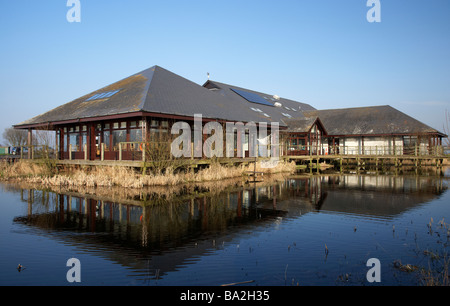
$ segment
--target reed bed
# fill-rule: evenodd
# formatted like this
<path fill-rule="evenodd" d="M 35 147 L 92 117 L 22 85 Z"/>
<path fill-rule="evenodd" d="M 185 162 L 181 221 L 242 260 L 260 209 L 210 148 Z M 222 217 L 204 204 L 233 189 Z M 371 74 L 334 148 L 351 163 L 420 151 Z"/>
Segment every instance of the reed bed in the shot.
<path fill-rule="evenodd" d="M 295 172 L 295 163 L 280 162 L 273 168 L 265 168 L 258 162 L 255 169 L 254 165 L 229 167 L 216 163 L 212 163 L 209 167 L 195 172 L 191 171 L 177 172 L 169 167 L 164 172 L 148 174 L 144 175 L 132 168 L 124 167 L 99 166 L 82 168 L 71 166 L 66 167 L 58 171 L 53 170 L 49 170 L 48 165 L 42 165 L 25 161 L 20 161 L 12 165 L 3 163 L 0 167 L 0 178 L 4 180 L 13 180 L 39 184 L 46 186 L 75 187 L 111 187 L 115 186 L 131 188 L 141 188 L 147 186 L 174 186 L 187 183 L 193 183 L 215 181 L 232 178 L 242 177 L 246 172 L 255 170 L 259 172 L 272 173 Z"/>

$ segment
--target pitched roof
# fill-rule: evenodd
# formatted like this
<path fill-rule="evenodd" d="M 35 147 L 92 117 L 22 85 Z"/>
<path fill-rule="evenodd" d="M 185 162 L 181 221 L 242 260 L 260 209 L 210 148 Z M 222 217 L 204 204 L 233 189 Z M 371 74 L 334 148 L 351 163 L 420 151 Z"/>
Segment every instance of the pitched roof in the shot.
<path fill-rule="evenodd" d="M 444 136 L 444 134 L 390 106 L 386 105 L 384 106 L 363 107 L 353 108 L 322 110 L 317 110 L 305 112 L 305 116 L 313 118 L 319 117 L 323 124 L 326 128 L 329 135 L 364 135 L 397 134 L 418 134 L 437 133 Z"/>
<path fill-rule="evenodd" d="M 325 135 L 327 135 L 327 131 L 325 127 L 323 125 L 319 117 L 306 117 L 302 119 L 292 119 L 285 121 L 288 126 L 288 128 L 284 131 L 292 133 L 305 133 L 310 131 L 315 123 L 317 122 L 320 127 L 324 132 Z"/>
<path fill-rule="evenodd" d="M 203 118 L 248 122 L 280 122 L 280 127 L 285 125 L 281 119 L 285 118 L 281 108 L 270 106 L 255 105 L 238 96 L 232 98 L 228 95 L 223 95 L 195 83 L 158 66 L 150 68 L 88 94 L 40 115 L 15 125 L 18 129 L 19 127 L 81 119 L 101 117 L 122 114 L 141 112 L 186 116 L 192 117 L 196 114 L 202 114 Z M 315 109 L 305 104 L 289 101 L 289 105 L 298 108 L 294 111 L 290 110 L 284 112 L 303 117 L 298 109 L 300 105 L 308 109 Z M 261 108 L 262 112 L 253 111 L 252 107 Z M 102 92 L 106 95 L 101 96 Z"/>
<path fill-rule="evenodd" d="M 102 88 L 58 107 L 47 112 L 15 125 L 16 128 L 25 125 L 29 125 L 47 123 L 77 119 L 112 115 L 139 111 L 142 107 L 145 101 L 145 93 L 155 72 L 149 69 Z M 116 90 L 121 90 L 113 96 L 107 98 L 101 99 L 88 100 L 95 95 Z M 127 101 L 127 103 L 122 102 Z"/>
<path fill-rule="evenodd" d="M 15 125 L 16 128 L 26 128 L 51 123 L 69 122 L 81 119 L 88 120 L 116 115 L 125 115 L 140 112 L 155 114 L 175 115 L 192 117 L 196 114 L 202 114 L 203 118 L 232 121 L 251 122 L 279 122 L 280 127 L 287 127 L 299 131 L 306 128 L 310 121 L 319 118 L 329 135 L 361 135 L 437 133 L 446 138 L 444 134 L 389 106 L 382 106 L 324 110 L 318 110 L 307 104 L 214 81 L 209 80 L 202 86 L 195 83 L 158 66 L 154 66 L 67 103 L 47 112 Z M 257 103 L 251 102 L 253 98 L 257 98 Z"/>
<path fill-rule="evenodd" d="M 315 110 L 311 105 L 276 96 L 276 95 L 269 94 L 255 91 L 232 85 L 210 80 L 208 80 L 203 86 L 213 92 L 218 96 L 226 97 L 231 103 L 238 105 L 243 105 L 246 107 L 246 111 L 250 110 L 254 113 L 256 112 L 259 118 L 270 117 L 269 121 L 279 122 L 281 126 L 287 126 L 287 122 L 293 119 L 305 119 L 303 112 Z M 242 93 L 246 94 L 255 95 L 266 104 L 248 102 L 246 98 L 242 96 Z"/>

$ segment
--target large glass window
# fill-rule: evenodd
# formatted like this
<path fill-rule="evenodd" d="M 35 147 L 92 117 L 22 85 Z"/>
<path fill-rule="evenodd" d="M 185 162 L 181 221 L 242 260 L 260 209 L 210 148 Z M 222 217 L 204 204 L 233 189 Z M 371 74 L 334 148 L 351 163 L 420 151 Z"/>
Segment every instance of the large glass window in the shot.
<path fill-rule="evenodd" d="M 105 145 L 105 150 L 108 151 L 110 150 L 110 132 L 109 130 L 105 130 L 103 133 L 103 141 Z"/>
<path fill-rule="evenodd" d="M 113 130 L 112 135 L 112 146 L 114 151 L 118 151 L 119 149 L 119 143 L 124 142 L 126 142 L 126 130 Z"/>
<path fill-rule="evenodd" d="M 69 145 L 71 145 L 72 151 L 73 152 L 77 152 L 80 144 L 79 143 L 79 134 L 77 133 L 70 133 L 69 136 Z"/>
<path fill-rule="evenodd" d="M 142 140 L 142 130 L 140 129 L 130 129 L 130 142 L 141 142 Z"/>
<path fill-rule="evenodd" d="M 82 134 L 81 132 L 81 148 L 80 146 L 81 151 L 84 151 L 85 150 L 85 146 L 87 143 L 87 133 L 83 132 Z"/>

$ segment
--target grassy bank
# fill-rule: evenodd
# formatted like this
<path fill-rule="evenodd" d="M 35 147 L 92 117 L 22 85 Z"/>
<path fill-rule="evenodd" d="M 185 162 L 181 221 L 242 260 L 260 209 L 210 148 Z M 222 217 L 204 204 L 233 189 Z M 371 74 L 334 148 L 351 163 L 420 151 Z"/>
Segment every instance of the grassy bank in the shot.
<path fill-rule="evenodd" d="M 40 184 L 46 186 L 83 187 L 110 187 L 115 186 L 131 188 L 141 188 L 147 186 L 173 186 L 186 183 L 216 181 L 230 178 L 243 177 L 247 171 L 254 171 L 254 165 L 244 166 L 227 167 L 219 164 L 212 164 L 207 168 L 193 172 L 195 171 L 176 172 L 169 168 L 163 173 L 149 174 L 144 175 L 132 168 L 122 167 L 97 166 L 81 168 L 73 166 L 69 166 L 59 169 L 56 166 L 47 164 L 39 164 L 27 161 L 20 161 L 14 164 L 1 163 L 0 168 L 0 180 L 21 181 Z M 256 171 L 268 173 L 291 173 L 295 172 L 295 163 L 279 162 L 275 168 L 263 168 L 257 162 Z"/>

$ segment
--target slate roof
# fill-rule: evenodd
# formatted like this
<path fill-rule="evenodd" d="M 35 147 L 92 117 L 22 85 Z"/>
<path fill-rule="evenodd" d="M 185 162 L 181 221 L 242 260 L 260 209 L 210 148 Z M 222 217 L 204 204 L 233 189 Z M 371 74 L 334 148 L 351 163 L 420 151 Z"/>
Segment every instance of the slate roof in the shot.
<path fill-rule="evenodd" d="M 287 126 L 286 122 L 290 121 L 293 119 L 305 119 L 303 112 L 308 111 L 317 110 L 309 104 L 299 102 L 281 97 L 277 97 L 273 94 L 269 94 L 255 91 L 232 85 L 210 80 L 208 80 L 203 86 L 210 89 L 212 91 L 217 95 L 224 97 L 236 104 L 245 105 L 248 109 L 252 108 L 262 110 L 258 118 L 265 118 L 264 114 L 270 115 L 270 120 L 276 122 L 280 122 L 280 126 Z M 249 102 L 232 89 L 240 90 L 261 96 L 266 101 L 274 105 L 275 106 L 270 106 Z"/>
<path fill-rule="evenodd" d="M 202 86 L 158 66 L 154 66 L 129 77 L 90 93 L 47 112 L 15 125 L 14 128 L 25 128 L 52 123 L 60 123 L 75 121 L 80 119 L 93 121 L 100 117 L 106 117 L 115 115 L 134 116 L 138 112 L 192 117 L 196 114 L 202 114 L 203 118 L 232 121 L 251 122 L 279 122 L 280 127 L 293 131 L 303 131 L 318 118 L 329 135 L 359 135 L 412 134 L 435 133 L 445 137 L 446 135 L 395 109 L 389 106 L 381 106 L 324 110 L 317 110 L 310 105 L 264 93 L 210 80 Z M 250 102 L 233 90 L 241 90 L 256 95 L 275 106 L 271 106 Z M 95 94 L 119 91 L 110 97 L 90 100 Z"/>
<path fill-rule="evenodd" d="M 361 135 L 420 134 L 436 133 L 442 136 L 447 136 L 442 133 L 390 106 L 386 105 L 384 106 L 377 106 L 339 109 L 317 110 L 305 112 L 305 117 L 315 118 L 319 117 L 326 129 L 329 135 Z"/>
<path fill-rule="evenodd" d="M 158 66 L 150 68 L 88 94 L 40 115 L 15 125 L 16 128 L 41 124 L 74 120 L 107 116 L 140 112 L 186 116 L 192 117 L 196 114 L 202 114 L 203 118 L 247 122 L 279 122 L 281 127 L 285 125 L 282 119 L 286 117 L 281 113 L 288 113 L 302 117 L 301 111 L 297 109 L 300 105 L 306 109 L 313 110 L 312 106 L 282 99 L 283 103 L 296 107 L 296 111 L 290 111 L 277 107 L 256 105 L 247 101 L 233 92 L 222 94 L 197 84 Z M 120 90 L 109 98 L 89 100 L 94 95 L 106 92 L 111 92 Z M 256 112 L 250 108 L 255 106 L 264 112 Z"/>
<path fill-rule="evenodd" d="M 317 117 L 306 117 L 302 119 L 295 119 L 287 120 L 286 123 L 288 127 L 285 132 L 298 133 L 305 133 L 310 131 L 316 121 L 321 120 Z M 326 130 L 325 133 L 326 135 Z"/>

